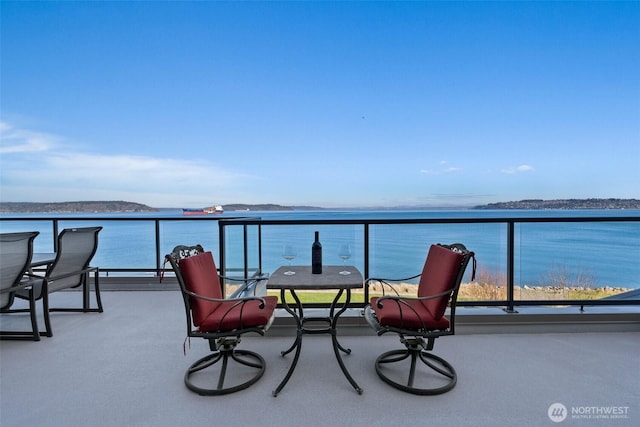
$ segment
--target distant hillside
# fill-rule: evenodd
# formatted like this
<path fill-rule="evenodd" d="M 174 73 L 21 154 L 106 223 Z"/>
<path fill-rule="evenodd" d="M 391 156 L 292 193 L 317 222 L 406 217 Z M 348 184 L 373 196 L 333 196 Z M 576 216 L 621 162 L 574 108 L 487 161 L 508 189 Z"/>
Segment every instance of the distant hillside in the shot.
<path fill-rule="evenodd" d="M 80 201 L 78 202 L 62 202 L 42 203 L 20 202 L 0 202 L 0 213 L 83 213 L 106 212 L 153 212 L 159 210 L 139 203 L 120 201 Z"/>
<path fill-rule="evenodd" d="M 474 207 L 474 209 L 640 209 L 640 200 L 636 199 L 619 199 L 612 198 L 608 199 L 560 199 L 552 200 L 530 199 L 526 200 L 492 203 Z"/>

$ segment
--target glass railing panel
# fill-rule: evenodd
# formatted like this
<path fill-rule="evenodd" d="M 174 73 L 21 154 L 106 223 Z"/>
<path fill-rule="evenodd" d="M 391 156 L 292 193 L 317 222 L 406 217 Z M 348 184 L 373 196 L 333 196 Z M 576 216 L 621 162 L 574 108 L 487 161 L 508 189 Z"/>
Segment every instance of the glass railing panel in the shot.
<path fill-rule="evenodd" d="M 626 292 L 640 287 L 640 264 L 636 261 L 640 255 L 640 225 L 632 222 L 564 222 L 562 223 L 523 223 L 517 225 L 515 256 L 517 273 L 514 285 L 514 298 L 522 300 L 584 300 L 599 299 Z"/>
<path fill-rule="evenodd" d="M 244 226 L 242 225 L 225 227 L 224 230 L 225 235 L 224 238 L 224 262 L 225 260 L 224 271 L 220 272 L 226 276 L 240 276 L 245 268 L 245 263 L 244 253 L 245 249 L 244 244 Z"/>
<path fill-rule="evenodd" d="M 311 265 L 311 246 L 314 241 L 314 232 L 318 230 L 323 252 L 323 265 L 339 265 L 343 263 L 338 254 L 340 245 L 345 243 L 353 245 L 353 255 L 349 262 L 352 266 L 362 262 L 363 256 L 362 231 L 357 232 L 358 227 L 361 231 L 364 226 L 342 225 L 303 225 L 292 224 L 288 225 L 266 225 L 262 227 L 262 241 L 264 270 L 271 273 L 281 266 L 289 264 L 283 257 L 284 245 L 292 245 L 296 252 L 296 256 L 292 261 L 292 265 Z"/>
<path fill-rule="evenodd" d="M 476 280 L 472 281 L 473 264 L 469 264 L 462 282 L 459 299 L 470 301 L 506 300 L 506 225 L 499 223 L 486 223 L 472 224 L 464 223 L 460 224 L 376 224 L 370 226 L 370 277 L 398 279 L 408 278 L 421 273 L 430 245 L 437 243 L 447 244 L 461 243 L 475 253 L 477 261 Z M 398 281 L 393 286 L 398 293 L 406 295 L 416 295 L 419 278 Z M 375 286 L 370 289 L 371 296 L 377 296 L 381 291 L 380 286 Z"/>
<path fill-rule="evenodd" d="M 179 221 L 163 220 L 159 223 L 160 233 L 160 254 L 162 257 L 172 251 L 175 246 L 180 245 L 192 246 L 198 244 L 202 245 L 205 251 L 211 251 L 216 261 L 219 256 L 219 235 L 217 221 L 202 220 L 194 219 L 192 220 L 183 220 Z M 154 223 L 150 223 L 149 226 L 154 228 Z M 154 233 L 150 235 L 153 237 Z"/>
<path fill-rule="evenodd" d="M 0 221 L 0 233 L 9 233 L 20 232 L 37 231 L 40 233 L 34 241 L 34 252 L 52 252 L 54 249 L 54 242 L 52 220 L 41 220 L 19 221 L 14 221 L 8 220 L 6 221 Z"/>
<path fill-rule="evenodd" d="M 291 265 L 311 265 L 311 245 L 313 244 L 315 231 L 319 231 L 319 238 L 322 245 L 323 265 L 341 265 L 345 262 L 338 255 L 341 245 L 346 244 L 351 246 L 352 256 L 346 261 L 348 265 L 353 265 L 363 272 L 364 256 L 363 231 L 365 227 L 361 224 L 317 224 L 313 225 L 303 224 L 280 224 L 276 225 L 262 225 L 262 249 L 263 271 L 270 274 L 280 267 L 288 265 L 288 261 L 283 256 L 284 245 L 291 245 L 295 251 L 296 257 L 291 261 Z M 304 303 L 330 303 L 335 293 L 329 292 L 315 292 L 309 291 L 299 295 Z M 352 302 L 360 295 L 358 302 L 363 302 L 362 291 L 353 292 Z"/>
<path fill-rule="evenodd" d="M 260 226 L 256 225 L 246 225 L 247 255 L 247 266 L 246 275 L 250 277 L 259 272 L 261 272 L 261 254 L 260 241 L 261 235 L 260 230 Z"/>
<path fill-rule="evenodd" d="M 154 268 L 156 264 L 155 257 L 155 230 L 153 221 L 99 220 L 86 220 L 80 221 L 74 220 L 66 221 L 58 221 L 59 232 L 66 228 L 103 226 L 98 236 L 98 249 L 92 261 L 92 265 L 96 265 L 105 270 L 112 269 L 135 269 L 144 266 L 150 269 Z M 148 273 L 137 273 L 134 275 L 152 275 L 153 271 Z M 124 274 L 128 276 L 132 273 L 113 273 L 109 275 L 117 275 Z"/>

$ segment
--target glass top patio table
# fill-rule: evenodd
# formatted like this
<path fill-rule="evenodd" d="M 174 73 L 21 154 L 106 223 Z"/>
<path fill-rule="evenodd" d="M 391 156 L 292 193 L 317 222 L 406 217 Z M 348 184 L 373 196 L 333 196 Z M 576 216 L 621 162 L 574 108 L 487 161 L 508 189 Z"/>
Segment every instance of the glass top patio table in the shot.
<path fill-rule="evenodd" d="M 294 371 L 300 354 L 302 343 L 302 335 L 307 334 L 330 334 L 332 338 L 333 349 L 341 370 L 359 395 L 363 391 L 351 376 L 341 358 L 340 351 L 350 355 L 351 350 L 341 346 L 337 339 L 337 323 L 340 316 L 347 308 L 351 298 L 351 289 L 361 289 L 363 285 L 363 278 L 361 274 L 354 266 L 323 266 L 322 274 L 311 274 L 311 266 L 285 266 L 277 269 L 269 278 L 267 288 L 280 290 L 280 299 L 285 310 L 293 316 L 297 326 L 297 336 L 290 348 L 281 352 L 283 357 L 295 349 L 296 351 L 292 363 L 285 377 L 273 392 L 273 396 L 277 396 L 287 383 Z M 303 290 L 336 290 L 337 293 L 331 304 L 328 317 L 313 317 L 305 316 L 303 306 L 295 292 Z M 295 302 L 292 307 L 285 297 L 286 290 L 290 293 Z M 347 295 L 344 302 L 339 301 L 343 294 Z M 328 325 L 325 327 L 317 327 L 318 323 Z M 351 274 L 339 274 L 346 270 Z M 292 270 L 296 274 L 284 274 Z"/>

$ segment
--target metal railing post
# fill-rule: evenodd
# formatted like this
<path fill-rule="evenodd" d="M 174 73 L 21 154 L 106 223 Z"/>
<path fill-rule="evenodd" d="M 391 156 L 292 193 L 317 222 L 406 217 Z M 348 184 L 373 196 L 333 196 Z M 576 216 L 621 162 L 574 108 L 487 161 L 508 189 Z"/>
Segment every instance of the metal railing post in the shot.
<path fill-rule="evenodd" d="M 364 249 L 364 279 L 366 280 L 369 276 L 369 267 L 370 269 L 369 260 L 369 223 L 364 223 L 364 234 L 363 238 L 364 242 L 363 241 Z M 364 304 L 366 305 L 369 300 L 369 291 L 368 286 L 365 286 L 364 291 Z"/>
<path fill-rule="evenodd" d="M 248 270 L 248 229 L 246 223 L 243 227 L 243 267 L 244 276 L 242 277 L 249 277 Z"/>
<path fill-rule="evenodd" d="M 58 241 L 57 237 L 59 233 L 59 221 L 55 218 L 52 222 L 53 242 L 53 246 L 54 252 L 58 252 Z"/>
<path fill-rule="evenodd" d="M 160 223 L 159 219 L 155 219 L 155 244 L 156 258 L 155 256 L 156 262 L 156 276 L 160 278 L 162 266 L 161 260 L 160 241 Z"/>
<path fill-rule="evenodd" d="M 258 225 L 258 264 L 259 272 L 261 273 L 263 272 L 262 263 L 262 232 L 261 225 Z"/>
<path fill-rule="evenodd" d="M 514 253 L 515 239 L 514 235 L 515 225 L 513 221 L 508 221 L 507 224 L 507 305 L 505 311 L 511 313 L 515 313 L 514 300 Z"/>
<path fill-rule="evenodd" d="M 218 257 L 220 273 L 222 275 L 226 275 L 226 257 L 224 252 L 225 244 L 225 226 L 224 221 L 218 221 L 219 231 L 219 255 Z"/>

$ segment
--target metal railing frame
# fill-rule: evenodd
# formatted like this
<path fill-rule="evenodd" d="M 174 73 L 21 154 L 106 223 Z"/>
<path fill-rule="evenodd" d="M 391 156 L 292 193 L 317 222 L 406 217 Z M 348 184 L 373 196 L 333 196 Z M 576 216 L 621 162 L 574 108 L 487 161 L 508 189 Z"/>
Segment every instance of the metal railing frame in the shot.
<path fill-rule="evenodd" d="M 356 219 L 340 220 L 334 219 L 282 220 L 242 217 L 90 217 L 83 218 L 72 217 L 8 217 L 0 216 L 0 221 L 21 221 L 25 222 L 42 221 L 51 221 L 53 236 L 59 235 L 59 224 L 66 221 L 81 222 L 105 222 L 132 221 L 153 222 L 155 230 L 155 268 L 101 268 L 100 272 L 107 275 L 111 272 L 126 273 L 152 273 L 160 277 L 162 270 L 164 256 L 161 252 L 160 226 L 161 222 L 190 221 L 217 221 L 219 226 L 219 266 L 222 273 L 226 272 L 226 260 L 225 251 L 226 245 L 225 228 L 232 226 L 243 226 L 243 267 L 245 275 L 248 275 L 249 268 L 248 237 L 248 226 L 254 225 L 258 227 L 258 268 L 262 271 L 262 226 L 319 225 L 363 225 L 364 251 L 364 277 L 369 277 L 370 239 L 369 226 L 374 225 L 407 224 L 505 224 L 507 228 L 506 261 L 507 298 L 503 300 L 458 301 L 458 306 L 485 306 L 502 307 L 509 312 L 515 312 L 517 306 L 552 306 L 556 305 L 575 306 L 603 306 L 640 305 L 640 299 L 558 300 L 519 300 L 515 298 L 515 285 L 514 281 L 515 271 L 514 261 L 515 257 L 515 225 L 525 223 L 567 223 L 610 222 L 640 222 L 640 216 L 583 217 L 549 217 L 495 218 L 442 218 L 388 219 Z M 364 301 L 368 301 L 368 289 L 365 289 L 365 297 Z M 354 303 L 354 307 L 363 306 L 364 302 Z M 55 252 L 56 239 L 54 237 L 53 242 Z"/>
<path fill-rule="evenodd" d="M 245 261 L 244 269 L 246 274 L 248 267 L 245 262 L 248 258 L 247 235 L 247 226 L 253 225 L 257 226 L 261 236 L 262 226 L 322 225 L 363 225 L 364 257 L 364 266 L 363 277 L 369 277 L 370 253 L 369 225 L 412 224 L 505 224 L 507 228 L 506 278 L 507 282 L 507 300 L 458 301 L 457 306 L 488 306 L 503 307 L 506 312 L 516 313 L 516 306 L 555 306 L 564 305 L 585 307 L 584 306 L 640 305 L 640 299 L 628 299 L 622 300 L 610 299 L 588 300 L 583 299 L 539 300 L 519 300 L 515 298 L 515 225 L 523 223 L 576 223 L 599 222 L 640 222 L 640 217 L 627 217 L 613 216 L 611 217 L 560 217 L 486 218 L 435 218 L 413 219 L 355 219 L 345 220 L 331 219 L 323 220 L 319 219 L 299 220 L 267 220 L 259 218 L 244 218 L 222 219 L 218 222 L 220 229 L 220 265 L 221 271 L 225 271 L 226 263 L 224 251 L 225 245 L 224 239 L 226 226 L 242 226 L 244 231 L 243 257 Z M 351 302 L 353 307 L 364 306 L 369 299 L 368 288 L 364 288 L 364 302 L 359 303 Z M 262 270 L 261 237 L 259 241 L 259 270 Z M 324 307 L 323 303 L 314 305 Z"/>

